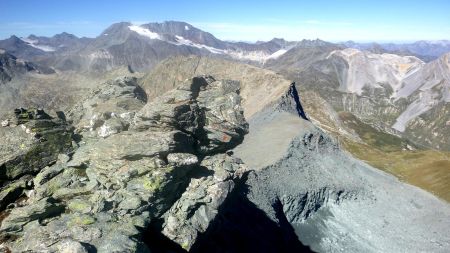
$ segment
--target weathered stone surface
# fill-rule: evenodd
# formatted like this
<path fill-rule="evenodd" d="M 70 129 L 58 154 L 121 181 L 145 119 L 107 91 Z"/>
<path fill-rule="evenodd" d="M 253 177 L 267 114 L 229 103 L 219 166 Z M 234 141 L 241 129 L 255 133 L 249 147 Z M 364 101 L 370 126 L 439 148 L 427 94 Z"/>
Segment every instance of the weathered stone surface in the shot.
<path fill-rule="evenodd" d="M 165 220 L 162 233 L 188 251 L 196 241 L 198 235 L 206 231 L 212 221 L 218 213 L 220 207 L 233 189 L 235 185 L 235 181 L 241 178 L 243 174 L 247 169 L 240 159 L 229 156 L 224 154 L 204 158 L 201 164 L 202 167 L 211 172 L 211 175 L 193 179 L 183 194 L 164 216 Z"/>
<path fill-rule="evenodd" d="M 225 198 L 245 168 L 239 161 L 226 155 L 216 155 L 203 159 L 204 154 L 221 152 L 233 147 L 242 140 L 247 128 L 240 106 L 239 83 L 228 81 L 217 81 L 210 77 L 197 77 L 142 107 L 144 100 L 136 98 L 139 87 L 130 79 L 120 79 L 101 87 L 69 114 L 73 117 L 81 138 L 78 142 L 78 148 L 71 157 L 61 156 L 55 164 L 45 167 L 34 179 L 34 188 L 24 206 L 12 209 L 0 228 L 0 233 L 18 238 L 5 243 L 13 251 L 40 250 L 49 249 L 60 250 L 65 247 L 72 252 L 82 252 L 94 249 L 98 252 L 147 252 L 147 247 L 140 239 L 142 231 L 156 218 L 160 218 L 181 196 L 189 184 L 196 183 L 190 188 L 203 187 L 206 193 L 200 197 L 208 203 L 206 219 L 203 212 L 197 213 L 198 221 L 194 222 L 194 228 L 204 231 Z M 214 174 L 191 180 L 191 172 L 207 170 Z M 89 127 L 84 129 L 83 122 L 89 122 Z M 231 137 L 225 140 L 219 136 L 226 135 Z M 185 195 L 190 196 L 191 189 Z M 114 115 L 127 115 L 122 117 Z"/>
<path fill-rule="evenodd" d="M 45 166 L 55 161 L 59 153 L 68 153 L 72 148 L 72 130 L 65 122 L 58 119 L 53 119 L 41 110 L 33 110 L 29 111 L 22 108 L 16 110 L 14 119 L 16 123 L 8 127 L 0 128 L 0 137 L 2 140 L 2 146 L 0 146 L 0 184 L 2 184 L 7 180 L 13 180 L 23 175 L 36 173 Z"/>
<path fill-rule="evenodd" d="M 139 130 L 162 128 L 161 127 L 177 129 L 182 129 L 191 134 L 196 140 L 198 144 L 198 151 L 205 154 L 224 151 L 238 144 L 243 140 L 243 136 L 248 130 L 248 126 L 245 121 L 242 108 L 239 94 L 240 86 L 239 82 L 228 80 L 217 81 L 211 76 L 193 78 L 192 83 L 187 83 L 181 84 L 177 89 L 167 92 L 165 96 L 156 98 L 154 101 L 146 105 L 137 115 L 135 124 L 133 127 Z"/>
<path fill-rule="evenodd" d="M 200 93 L 197 99 L 200 107 L 203 108 L 204 118 L 204 130 L 206 133 L 208 141 L 201 147 L 201 151 L 205 153 L 224 151 L 242 142 L 244 134 L 248 132 L 248 126 L 244 118 L 241 106 L 241 99 L 239 95 L 240 85 L 238 81 L 225 80 L 212 82 L 204 91 Z"/>
<path fill-rule="evenodd" d="M 8 205 L 16 200 L 21 196 L 23 195 L 23 191 L 28 188 L 29 188 L 28 183 L 33 178 L 29 175 L 22 177 L 19 179 L 9 183 L 2 187 L 0 191 L 0 211 L 4 210 Z"/>
<path fill-rule="evenodd" d="M 197 157 L 194 155 L 187 153 L 172 153 L 167 156 L 168 163 L 171 164 L 181 166 L 187 166 L 196 164 L 199 162 Z"/>
<path fill-rule="evenodd" d="M 86 137 L 107 137 L 113 134 L 127 130 L 131 123 L 135 112 L 142 108 L 147 100 L 146 93 L 136 84 L 136 78 L 128 77 L 124 77 L 109 81 L 99 87 L 89 94 L 87 98 L 79 103 L 68 113 L 68 117 L 73 121 L 78 133 Z"/>
<path fill-rule="evenodd" d="M 7 120 L 9 124 L 4 127 L 0 128 L 0 138 L 2 143 L 0 147 L 0 211 L 5 209 L 8 204 L 12 203 L 22 196 L 24 196 L 24 191 L 32 188 L 33 182 L 32 177 L 38 173 L 45 167 L 54 163 L 58 160 L 59 154 L 67 154 L 73 151 L 72 142 L 72 129 L 64 120 L 53 118 L 40 109 L 25 110 L 23 107 L 15 110 L 14 114 Z M 37 181 L 46 180 L 47 175 L 35 180 Z"/>
<path fill-rule="evenodd" d="M 3 221 L 1 227 L 1 231 L 9 233 L 14 234 L 22 231 L 23 227 L 28 223 L 35 220 L 42 220 L 54 216 L 58 215 L 64 211 L 64 207 L 52 198 L 45 198 L 36 202 L 32 205 L 28 205 L 23 207 L 15 208 L 13 212 L 7 217 Z"/>
<path fill-rule="evenodd" d="M 79 242 L 70 239 L 66 239 L 57 244 L 57 248 L 60 253 L 88 253 L 88 250 Z"/>

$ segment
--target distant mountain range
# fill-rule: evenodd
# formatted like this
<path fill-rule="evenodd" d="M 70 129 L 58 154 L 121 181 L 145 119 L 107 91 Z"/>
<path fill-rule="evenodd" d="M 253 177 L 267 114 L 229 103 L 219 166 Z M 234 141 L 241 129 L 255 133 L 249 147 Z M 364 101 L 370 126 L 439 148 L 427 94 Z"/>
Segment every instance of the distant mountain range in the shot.
<path fill-rule="evenodd" d="M 26 38 L 19 38 L 15 36 L 0 41 L 0 47 L 20 58 L 38 62 L 42 62 L 61 70 L 78 70 L 83 69 L 108 70 L 118 66 L 127 65 L 136 70 L 148 70 L 165 58 L 177 55 L 211 55 L 219 57 L 262 63 L 270 59 L 278 57 L 297 44 L 296 42 L 288 42 L 282 39 L 274 39 L 270 41 L 257 43 L 231 42 L 219 40 L 211 34 L 198 29 L 187 23 L 170 21 L 162 23 L 151 23 L 137 26 L 127 22 L 117 23 L 112 25 L 95 38 L 79 38 L 66 32 L 50 37 L 43 37 L 31 35 Z"/>
<path fill-rule="evenodd" d="M 194 55 L 209 56 L 255 63 L 262 65 L 279 57 L 288 51 L 297 47 L 331 45 L 331 43 L 319 40 L 287 41 L 277 38 L 270 41 L 253 43 L 224 41 L 185 22 L 168 21 L 163 23 L 152 23 L 137 25 L 127 22 L 113 24 L 95 38 L 79 38 L 71 34 L 63 33 L 50 37 L 31 35 L 25 38 L 21 38 L 14 36 L 4 40 L 0 40 L 0 47 L 19 58 L 53 67 L 60 70 L 90 70 L 101 71 L 110 70 L 118 66 L 128 65 L 135 70 L 141 71 L 148 70 L 167 57 L 178 55 Z M 404 55 L 413 55 L 425 61 L 429 61 L 435 59 L 444 53 L 450 51 L 450 41 L 423 41 L 407 44 L 395 44 L 357 43 L 349 41 L 334 45 L 342 49 L 350 47 L 377 53 L 394 53 Z"/>
<path fill-rule="evenodd" d="M 422 40 L 417 42 L 409 43 L 403 43 L 399 44 L 391 43 L 356 43 L 352 41 L 349 41 L 342 43 L 345 47 L 356 48 L 356 49 L 367 50 L 372 52 L 377 53 L 385 51 L 391 53 L 399 54 L 404 55 L 413 55 L 418 57 L 425 61 L 429 61 L 435 59 L 445 53 L 450 52 L 450 40 L 428 41 Z"/>
<path fill-rule="evenodd" d="M 23 60 L 18 58 L 11 54 L 10 54 L 4 50 L 0 49 L 0 84 L 8 82 L 12 80 L 15 76 L 24 74 L 30 72 L 45 74 L 49 74 L 54 73 L 54 70 L 50 68 L 44 66 L 40 66 Z"/>

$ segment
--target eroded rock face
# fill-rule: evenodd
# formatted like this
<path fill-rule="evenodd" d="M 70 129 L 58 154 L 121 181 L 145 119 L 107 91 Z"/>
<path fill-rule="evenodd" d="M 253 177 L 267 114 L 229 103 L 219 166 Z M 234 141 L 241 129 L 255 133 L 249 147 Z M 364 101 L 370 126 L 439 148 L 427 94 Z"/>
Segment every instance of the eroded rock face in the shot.
<path fill-rule="evenodd" d="M 140 131 L 150 129 L 158 129 L 163 128 L 178 129 L 190 134 L 195 139 L 197 151 L 203 154 L 209 154 L 224 151 L 231 148 L 242 142 L 244 134 L 248 132 L 248 125 L 245 121 L 241 105 L 241 100 L 239 94 L 240 87 L 239 82 L 228 80 L 217 81 L 212 77 L 209 76 L 193 78 L 192 83 L 186 83 L 147 104 L 136 116 L 136 121 L 133 127 Z"/>
<path fill-rule="evenodd" d="M 8 119 L 8 124 L 0 129 L 0 134 L 2 141 L 2 145 L 0 148 L 0 167 L 2 167 L 0 174 L 0 180 L 12 180 L 26 174 L 36 173 L 45 166 L 50 163 L 56 161 L 59 152 L 67 152 L 72 148 L 71 127 L 67 125 L 65 121 L 58 118 L 52 118 L 42 110 L 37 109 L 28 111 L 28 110 L 21 108 L 15 110 L 14 116 Z"/>
<path fill-rule="evenodd" d="M 225 154 L 221 154 L 205 158 L 200 165 L 205 167 L 210 175 L 192 179 L 187 189 L 164 216 L 163 234 L 181 246 L 184 250 L 190 250 L 196 241 L 199 234 L 206 232 L 210 224 L 218 214 L 218 210 L 235 187 L 235 181 L 241 180 L 243 173 L 248 170 L 239 158 L 233 158 Z"/>
<path fill-rule="evenodd" d="M 45 167 L 55 163 L 58 159 L 58 154 L 66 154 L 72 152 L 72 133 L 73 129 L 63 119 L 51 117 L 41 109 L 28 110 L 21 108 L 16 110 L 10 117 L 4 120 L 6 123 L 0 129 L 0 137 L 1 141 L 0 150 L 0 211 L 6 208 L 7 205 L 13 202 L 22 195 L 24 190 L 32 188 L 32 183 L 31 179 Z"/>
<path fill-rule="evenodd" d="M 240 178 L 245 168 L 241 161 L 223 153 L 241 142 L 248 126 L 243 116 L 239 96 L 239 83 L 226 80 L 217 81 L 211 77 L 200 76 L 187 81 L 179 87 L 159 97 L 142 107 L 144 100 L 137 98 L 136 91 L 140 89 L 129 79 L 122 79 L 106 85 L 98 90 L 70 114 L 80 135 L 79 146 L 71 157 L 61 157 L 56 164 L 44 168 L 33 179 L 35 187 L 29 193 L 29 198 L 22 206 L 9 210 L 10 214 L 3 221 L 0 229 L 5 245 L 15 252 L 31 251 L 61 251 L 67 249 L 77 252 L 147 252 L 148 248 L 142 241 L 141 234 L 154 219 L 179 215 L 180 208 L 192 210 L 195 216 L 171 223 L 166 228 L 172 233 L 179 234 L 180 240 L 174 240 L 182 246 L 194 244 L 195 237 L 187 238 L 187 233 L 205 231 L 227 194 L 233 189 L 234 181 Z M 98 130 L 107 125 L 112 118 L 128 125 L 119 131 L 113 131 L 106 135 L 99 134 Z M 136 113 L 126 120 L 112 116 L 131 112 Z M 108 112 L 111 118 L 90 124 L 89 122 L 103 116 Z M 89 123 L 89 128 L 84 124 Z"/>

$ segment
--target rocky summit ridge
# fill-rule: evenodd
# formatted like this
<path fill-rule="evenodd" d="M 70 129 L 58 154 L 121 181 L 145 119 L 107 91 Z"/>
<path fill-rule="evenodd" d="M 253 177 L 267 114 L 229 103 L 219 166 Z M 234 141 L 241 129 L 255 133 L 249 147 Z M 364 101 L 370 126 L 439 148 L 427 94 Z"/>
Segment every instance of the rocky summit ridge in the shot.
<path fill-rule="evenodd" d="M 169 59 L 143 78 L 123 77 L 104 82 L 81 99 L 65 114 L 61 112 L 47 113 L 41 109 L 17 109 L 1 121 L 0 135 L 7 145 L 0 146 L 0 199 L 0 248 L 6 252 L 297 252 L 333 252 L 339 250 L 347 252 L 423 251 L 444 252 L 449 248 L 450 205 L 422 190 L 404 183 L 353 158 L 340 148 L 340 143 L 312 123 L 303 108 L 297 85 L 272 72 L 247 65 L 200 57 Z"/>

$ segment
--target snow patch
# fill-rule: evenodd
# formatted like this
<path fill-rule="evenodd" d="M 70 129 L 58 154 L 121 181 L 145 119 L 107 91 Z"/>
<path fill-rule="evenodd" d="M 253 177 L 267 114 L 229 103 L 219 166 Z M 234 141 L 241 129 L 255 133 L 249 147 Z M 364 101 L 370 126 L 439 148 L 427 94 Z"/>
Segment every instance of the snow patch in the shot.
<path fill-rule="evenodd" d="M 153 32 L 146 28 L 144 28 L 140 26 L 134 25 L 130 25 L 132 26 L 128 26 L 128 27 L 130 30 L 135 32 L 139 34 L 140 35 L 147 37 L 151 39 L 154 39 L 163 40 L 161 36 L 157 33 Z"/>
<path fill-rule="evenodd" d="M 194 47 L 201 49 L 205 49 L 215 54 L 223 54 L 226 52 L 223 50 L 219 49 L 201 44 L 196 43 L 181 36 L 176 35 L 177 43 L 174 44 L 179 45 L 184 45 Z"/>
<path fill-rule="evenodd" d="M 34 40 L 27 38 L 19 38 L 23 41 L 28 44 L 28 45 L 41 50 L 45 52 L 51 52 L 56 51 L 55 48 L 52 47 L 47 45 L 41 45 L 37 44 L 40 42 L 38 40 Z"/>
<path fill-rule="evenodd" d="M 187 31 L 190 30 L 189 26 L 185 25 L 184 29 Z"/>
<path fill-rule="evenodd" d="M 289 49 L 281 49 L 271 54 L 268 53 L 263 51 L 238 51 L 226 50 L 226 53 L 232 57 L 238 59 L 245 60 L 249 60 L 258 62 L 263 63 L 270 59 L 275 59 L 286 53 Z"/>

